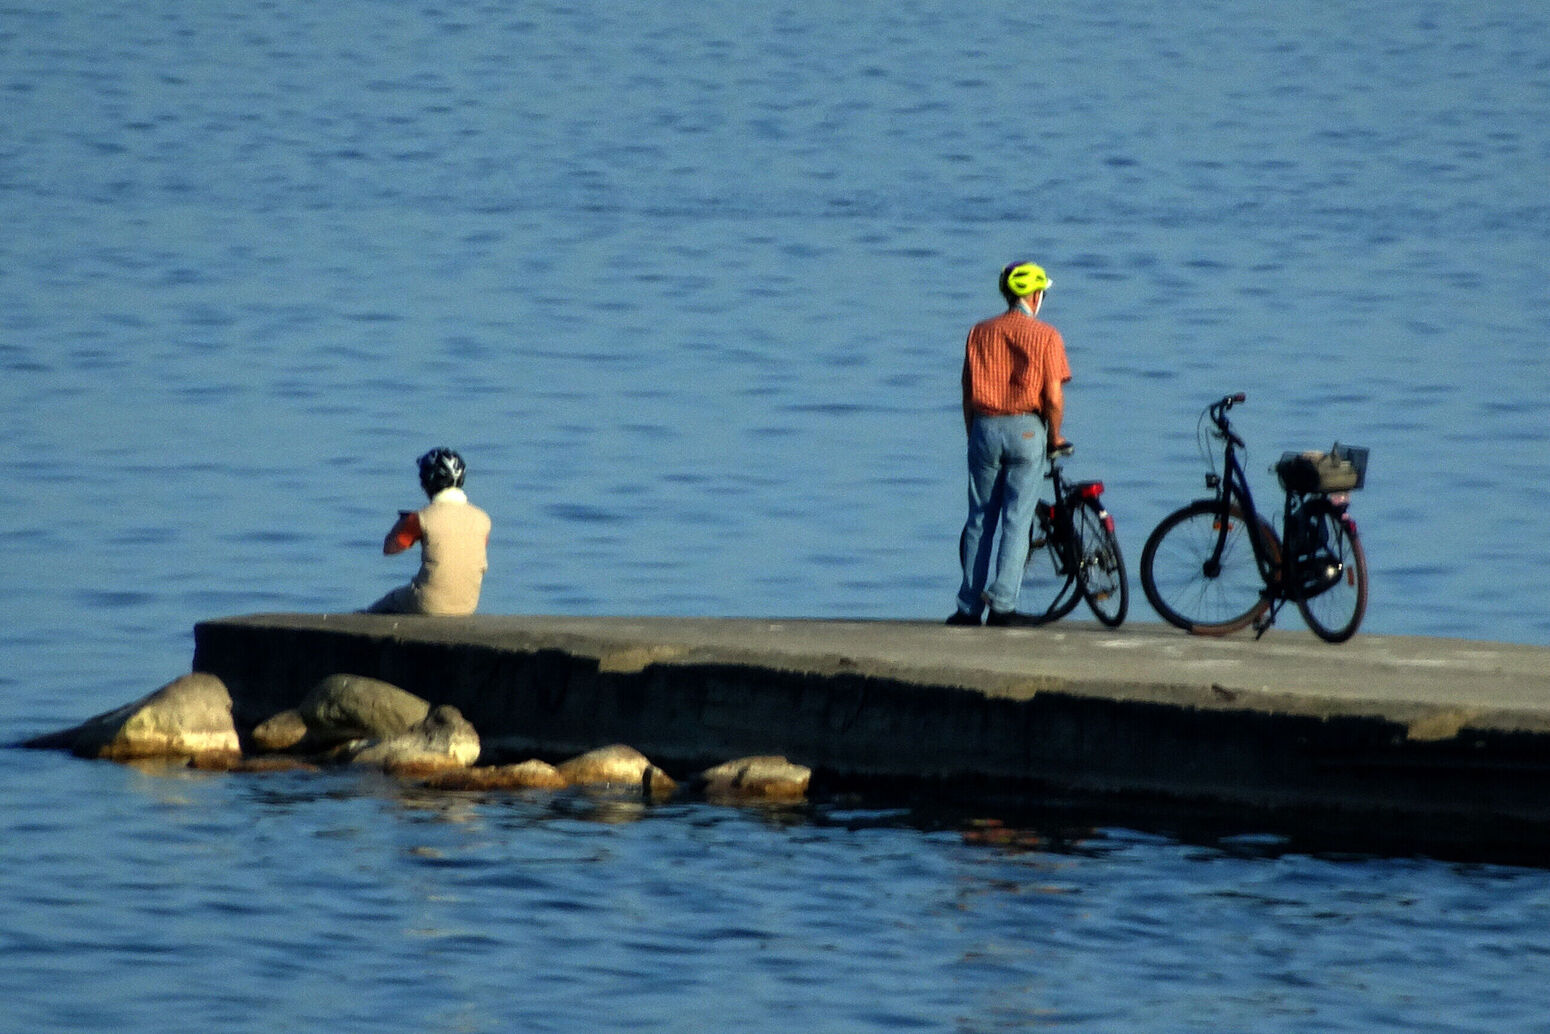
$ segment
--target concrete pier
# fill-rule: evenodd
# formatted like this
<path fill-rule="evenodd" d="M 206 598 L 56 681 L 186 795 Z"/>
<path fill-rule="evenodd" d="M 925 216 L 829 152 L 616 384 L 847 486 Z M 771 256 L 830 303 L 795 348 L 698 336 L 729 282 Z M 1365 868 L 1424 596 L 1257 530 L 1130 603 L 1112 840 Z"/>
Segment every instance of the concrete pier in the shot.
<path fill-rule="evenodd" d="M 1244 833 L 1279 832 L 1344 846 L 1550 862 L 1550 649 L 1487 642 L 1366 636 L 1332 647 L 1297 629 L 1208 640 L 1145 623 L 1111 630 L 1075 621 L 1032 629 L 955 628 L 924 622 L 484 616 L 456 618 L 287 614 L 216 619 L 196 626 L 194 669 L 218 675 L 233 692 L 240 728 L 293 705 L 319 678 L 339 672 L 389 680 L 431 702 L 456 705 L 480 732 L 489 760 L 561 757 L 618 741 L 635 747 L 670 772 L 688 772 L 741 755 L 782 754 L 813 769 L 819 787 L 884 786 L 899 791 L 1154 820 L 1168 827 L 1199 822 Z"/>

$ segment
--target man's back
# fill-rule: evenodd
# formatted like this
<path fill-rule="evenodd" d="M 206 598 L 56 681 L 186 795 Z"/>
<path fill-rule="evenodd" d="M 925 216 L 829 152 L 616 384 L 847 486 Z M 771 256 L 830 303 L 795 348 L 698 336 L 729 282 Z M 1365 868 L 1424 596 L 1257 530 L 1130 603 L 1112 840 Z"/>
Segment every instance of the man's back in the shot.
<path fill-rule="evenodd" d="M 1062 338 L 1053 326 L 1014 308 L 1003 314 L 980 322 L 971 329 L 966 343 L 964 376 L 965 402 L 975 413 L 991 416 L 1042 412 L 1050 388 L 1070 379 L 1071 374 Z"/>
<path fill-rule="evenodd" d="M 487 564 L 487 543 L 492 521 L 486 512 L 462 498 L 447 498 L 451 492 L 441 494 L 418 513 L 422 535 L 422 565 L 413 583 L 424 614 L 469 614 L 476 609 Z"/>

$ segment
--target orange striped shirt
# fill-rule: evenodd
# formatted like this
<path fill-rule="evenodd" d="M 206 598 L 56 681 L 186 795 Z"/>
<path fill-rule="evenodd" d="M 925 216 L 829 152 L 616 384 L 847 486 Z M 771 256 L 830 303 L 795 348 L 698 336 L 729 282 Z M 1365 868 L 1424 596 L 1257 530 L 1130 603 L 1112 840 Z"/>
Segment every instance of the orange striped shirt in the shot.
<path fill-rule="evenodd" d="M 1003 314 L 976 324 L 967 337 L 963 375 L 964 404 L 966 412 L 989 416 L 1044 412 L 1053 389 L 1072 378 L 1062 337 L 1054 327 L 1015 308 Z"/>

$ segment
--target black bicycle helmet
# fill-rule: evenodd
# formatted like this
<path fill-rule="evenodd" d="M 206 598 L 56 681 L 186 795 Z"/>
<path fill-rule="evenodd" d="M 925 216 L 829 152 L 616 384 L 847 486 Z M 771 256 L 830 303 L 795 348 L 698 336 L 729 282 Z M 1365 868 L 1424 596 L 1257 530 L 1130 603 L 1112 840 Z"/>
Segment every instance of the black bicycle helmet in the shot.
<path fill-rule="evenodd" d="M 458 453 L 445 447 L 438 447 L 421 456 L 418 461 L 420 482 L 427 494 L 433 496 L 444 489 L 463 486 L 467 467 Z"/>

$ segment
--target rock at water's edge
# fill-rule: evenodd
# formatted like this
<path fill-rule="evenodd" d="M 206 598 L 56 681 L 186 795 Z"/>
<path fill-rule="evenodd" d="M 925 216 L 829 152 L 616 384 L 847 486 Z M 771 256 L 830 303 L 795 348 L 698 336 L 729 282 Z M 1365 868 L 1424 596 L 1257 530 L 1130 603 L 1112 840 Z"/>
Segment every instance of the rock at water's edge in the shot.
<path fill-rule="evenodd" d="M 431 706 L 424 700 L 390 683 L 372 678 L 348 674 L 335 674 L 324 678 L 308 692 L 296 709 L 305 724 L 309 739 L 315 747 L 325 748 L 354 739 L 382 739 L 405 733 L 427 718 Z"/>
<path fill-rule="evenodd" d="M 477 732 L 454 706 L 440 705 L 430 712 L 423 721 L 402 733 L 371 742 L 350 754 L 349 761 L 353 764 L 376 766 L 395 774 L 426 774 L 469 767 L 478 759 L 481 747 Z"/>
<path fill-rule="evenodd" d="M 295 709 L 289 709 L 272 716 L 261 723 L 252 730 L 250 736 L 254 749 L 262 753 L 277 753 L 295 750 L 304 751 L 309 745 L 309 730 L 299 711 Z"/>
<path fill-rule="evenodd" d="M 731 761 L 704 771 L 699 777 L 705 793 L 710 797 L 776 800 L 799 800 L 806 795 L 811 778 L 811 769 L 792 763 L 782 756 L 756 756 Z"/>
<path fill-rule="evenodd" d="M 554 790 L 566 788 L 569 784 L 554 766 L 540 760 L 533 759 L 516 764 L 474 767 L 437 773 L 425 781 L 426 788 L 440 790 L 467 790 L 476 791 L 506 789 L 539 789 Z"/>
<path fill-rule="evenodd" d="M 638 789 L 648 797 L 669 796 L 677 790 L 677 784 L 666 773 L 633 748 L 619 743 L 594 750 L 557 765 L 559 773 L 572 785 L 627 788 L 633 790 Z"/>
<path fill-rule="evenodd" d="M 193 759 L 209 763 L 240 756 L 240 747 L 232 715 L 233 701 L 224 683 L 214 675 L 198 672 L 180 677 L 138 701 L 94 717 L 74 728 L 27 742 L 27 746 L 68 749 L 78 756 L 122 761 L 144 759 Z"/>

